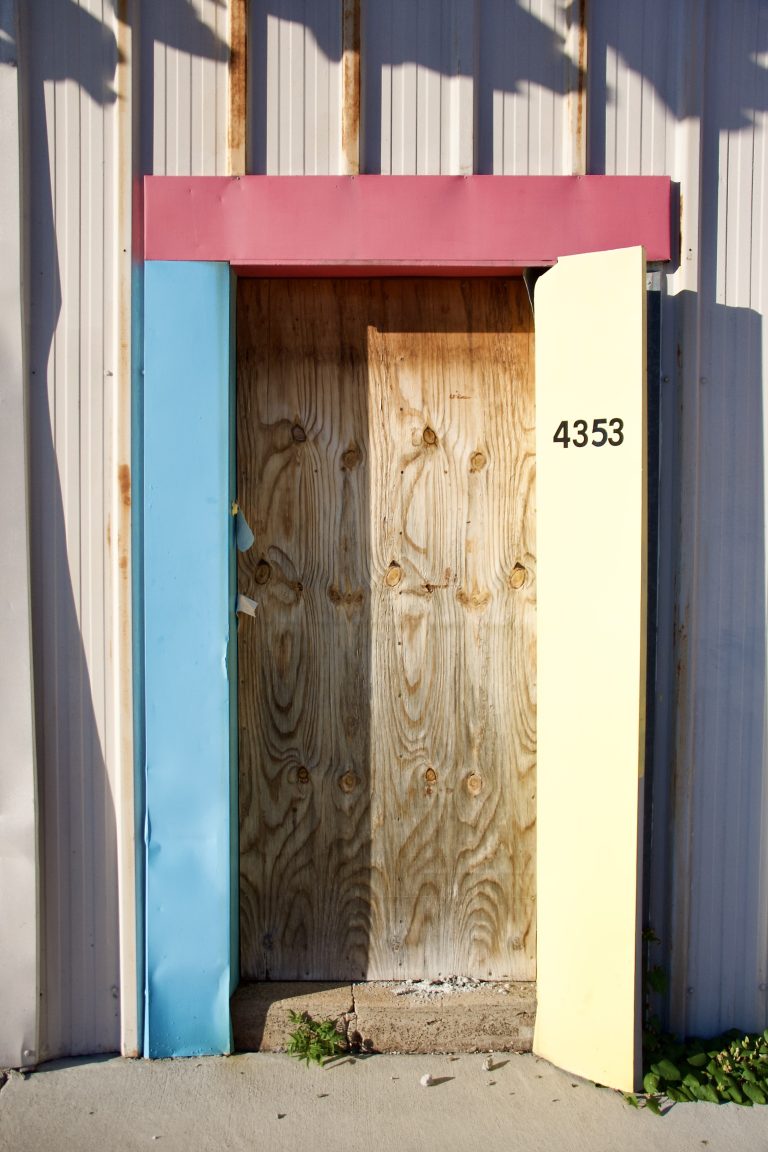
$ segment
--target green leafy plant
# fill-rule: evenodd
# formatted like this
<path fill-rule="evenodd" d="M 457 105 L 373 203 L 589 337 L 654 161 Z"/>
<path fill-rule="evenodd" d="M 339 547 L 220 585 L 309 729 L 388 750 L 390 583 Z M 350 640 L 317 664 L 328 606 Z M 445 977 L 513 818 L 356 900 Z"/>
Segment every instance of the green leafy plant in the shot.
<path fill-rule="evenodd" d="M 290 1021 L 294 1028 L 289 1037 L 288 1053 L 300 1060 L 304 1060 L 307 1066 L 311 1063 L 322 1065 L 325 1060 L 331 1059 L 346 1049 L 345 1038 L 338 1032 L 335 1020 L 315 1020 L 307 1012 L 299 1013 L 289 1012 Z"/>
<path fill-rule="evenodd" d="M 745 1034 L 735 1029 L 709 1039 L 694 1038 L 682 1041 L 662 1031 L 659 1021 L 651 1012 L 652 997 L 665 994 L 667 987 L 667 974 L 660 965 L 651 963 L 650 949 L 661 942 L 651 928 L 643 931 L 644 957 L 644 1013 L 643 1052 L 645 1072 L 643 1082 L 644 1094 L 624 1094 L 625 1101 L 632 1107 L 645 1107 L 658 1115 L 665 1100 L 675 1103 L 702 1101 L 713 1103 L 734 1103 L 744 1106 L 768 1103 L 768 1029 L 760 1034 Z"/>
<path fill-rule="evenodd" d="M 644 1106 L 657 1113 L 665 1099 L 675 1103 L 702 1101 L 718 1104 L 731 1102 L 743 1106 L 763 1105 L 768 1103 L 768 1029 L 759 1034 L 745 1034 L 735 1029 L 710 1039 L 693 1038 L 682 1042 L 664 1033 L 646 1034 L 645 1061 L 647 1069 L 643 1083 L 645 1096 L 625 1095 L 625 1100 L 633 1107 Z"/>

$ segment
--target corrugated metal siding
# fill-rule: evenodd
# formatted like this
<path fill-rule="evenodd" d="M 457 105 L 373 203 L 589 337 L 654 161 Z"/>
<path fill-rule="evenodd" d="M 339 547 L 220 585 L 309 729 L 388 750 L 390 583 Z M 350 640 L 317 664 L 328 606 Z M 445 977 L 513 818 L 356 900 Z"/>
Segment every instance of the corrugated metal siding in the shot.
<path fill-rule="evenodd" d="M 362 148 L 363 171 L 397 174 L 472 173 L 474 165 L 474 79 L 476 67 L 476 5 L 458 0 L 435 0 L 417 5 L 404 0 L 395 0 L 390 4 L 368 5 L 363 18 L 362 50 L 365 102 Z"/>
<path fill-rule="evenodd" d="M 130 497 L 127 478 L 118 472 L 119 445 L 127 439 L 118 391 L 131 367 L 125 344 L 130 317 L 119 313 L 125 303 L 126 195 L 135 148 L 146 171 L 213 175 L 227 170 L 227 8 L 216 1 L 164 0 L 163 5 L 122 3 L 120 10 L 141 32 L 141 69 L 136 75 L 138 140 L 123 132 L 121 153 L 115 85 L 119 41 L 127 42 L 111 0 L 37 0 L 21 7 L 28 205 L 31 521 L 33 622 L 40 795 L 42 883 L 42 1057 L 112 1050 L 120 1048 L 120 1003 L 117 821 L 130 798 L 124 772 L 128 736 L 120 727 L 121 685 L 116 648 L 130 640 L 118 615 L 127 556 L 117 557 L 117 508 Z"/>
<path fill-rule="evenodd" d="M 114 323 L 115 212 L 107 175 L 114 162 L 114 106 L 110 83 L 116 60 L 115 26 L 111 3 L 85 5 L 40 3 L 22 6 L 29 202 L 31 560 L 42 867 L 42 1056 L 110 1050 L 119 1046 L 117 891 L 117 849 L 114 802 L 116 776 L 109 754 L 112 738 L 109 684 L 109 623 L 106 617 L 106 542 L 110 485 L 111 393 L 117 354 Z"/>
<path fill-rule="evenodd" d="M 565 139 L 568 133 L 567 95 L 569 72 L 566 50 L 568 31 L 565 6 L 553 0 L 527 0 L 519 4 L 510 4 L 503 0 L 479 5 L 477 80 L 477 171 L 481 173 L 539 175 L 571 173 L 571 162 Z"/>
<path fill-rule="evenodd" d="M 490 0 L 468 3 L 463 0 L 396 0 L 362 6 L 362 172 L 392 174 L 461 174 L 475 171 L 504 174 L 547 174 L 571 171 L 567 92 L 573 76 L 566 50 L 571 9 L 555 0 Z M 276 174 L 324 174 L 344 171 L 340 151 L 342 82 L 341 73 L 341 0 L 254 0 L 249 9 L 249 94 L 250 118 L 249 171 Z"/>
<path fill-rule="evenodd" d="M 671 972 L 670 1020 L 681 1032 L 708 1033 L 727 1026 L 762 1027 L 767 1023 L 766 759 L 765 438 L 766 176 L 768 8 L 759 0 L 670 6 L 661 0 L 590 6 L 590 169 L 628 175 L 667 172 L 680 182 L 682 231 L 680 268 L 668 277 L 662 320 L 662 511 L 661 588 L 651 896 L 650 912 Z"/>
<path fill-rule="evenodd" d="M 364 11 L 363 32 L 364 119 L 363 166 L 365 171 L 398 174 L 460 174 L 476 172 L 504 174 L 549 174 L 572 170 L 563 149 L 569 72 L 565 49 L 567 34 L 565 7 L 554 0 L 525 0 L 519 4 L 501 0 L 467 3 L 462 0 L 433 0 L 418 4 L 396 0 L 387 4 L 368 5 Z"/>
<path fill-rule="evenodd" d="M 136 0 L 133 5 L 141 30 L 141 58 L 140 119 L 142 170 L 144 174 L 169 175 L 224 175 L 227 170 L 227 109 L 228 7 L 219 0 L 163 0 L 159 3 Z"/>
<path fill-rule="evenodd" d="M 15 0 L 0 0 L 0 195 L 0 346 L 3 366 L 0 382 L 0 517 L 3 546 L 0 556 L 0 730 L 3 742 L 0 763 L 0 971 L 3 977 L 0 986 L 0 1067 L 34 1064 L 38 1055 L 38 889 L 37 800 L 33 709 L 30 598 L 26 388 L 23 335 L 24 309 L 20 288 L 23 283 L 22 210 L 18 25 Z"/>
<path fill-rule="evenodd" d="M 768 819 L 765 801 L 765 370 L 768 8 L 760 1 L 593 0 L 588 4 L 587 171 L 634 174 L 667 173 L 679 182 L 682 205 L 681 263 L 665 280 L 662 321 L 660 589 L 651 912 L 671 969 L 670 1019 L 688 1030 L 768 1024 Z M 114 384 L 124 372 L 124 270 L 126 173 L 217 174 L 227 171 L 228 7 L 217 0 L 125 0 L 119 6 L 133 36 L 133 136 L 120 136 L 114 94 L 118 36 L 126 36 L 110 0 L 37 0 L 21 8 L 29 211 L 31 490 L 32 570 L 44 905 L 43 1020 L 47 1055 L 118 1047 L 117 799 L 121 789 L 120 682 L 114 661 L 120 599 L 110 535 L 119 500 L 115 467 L 125 419 Z M 574 23 L 581 5 L 560 0 L 395 0 L 362 4 L 362 171 L 390 173 L 558 173 L 578 170 Z M 342 172 L 342 0 L 251 0 L 248 21 L 248 170 L 286 174 Z"/>
<path fill-rule="evenodd" d="M 342 45 L 341 0 L 289 0 L 285 3 L 276 3 L 272 0 L 251 0 L 248 23 L 250 127 L 248 153 L 250 171 L 256 173 L 302 175 L 334 174 L 343 171 L 341 155 Z"/>
<path fill-rule="evenodd" d="M 693 646 L 687 691 L 696 723 L 681 762 L 690 770 L 690 850 L 687 875 L 676 869 L 675 884 L 690 887 L 688 932 L 686 1028 L 703 1032 L 722 1025 L 765 1025 L 768 1003 L 765 980 L 767 963 L 765 842 L 768 837 L 768 816 L 764 801 L 766 788 L 765 425 L 765 253 L 768 79 L 755 51 L 768 47 L 768 8 L 758 0 L 743 0 L 739 4 L 713 6 L 706 31 L 701 144 L 701 251 L 698 292 L 698 394 L 691 409 L 699 429 L 697 452 L 686 461 L 694 477 L 697 502 L 691 512 L 696 535 L 690 537 L 693 566 L 691 586 L 680 590 L 688 599 L 688 633 Z"/>

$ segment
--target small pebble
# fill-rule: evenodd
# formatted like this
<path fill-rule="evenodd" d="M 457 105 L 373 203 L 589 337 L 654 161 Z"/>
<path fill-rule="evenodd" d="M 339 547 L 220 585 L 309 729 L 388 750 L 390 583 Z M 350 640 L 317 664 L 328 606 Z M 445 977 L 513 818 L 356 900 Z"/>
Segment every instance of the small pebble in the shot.
<path fill-rule="evenodd" d="M 430 1073 L 426 1073 L 421 1077 L 420 1082 L 421 1086 L 426 1087 L 424 1088 L 431 1086 L 433 1082 L 433 1078 Z"/>
<path fill-rule="evenodd" d="M 489 1072 L 493 1070 L 493 1058 L 490 1053 L 485 1059 L 483 1063 L 483 1071 Z"/>

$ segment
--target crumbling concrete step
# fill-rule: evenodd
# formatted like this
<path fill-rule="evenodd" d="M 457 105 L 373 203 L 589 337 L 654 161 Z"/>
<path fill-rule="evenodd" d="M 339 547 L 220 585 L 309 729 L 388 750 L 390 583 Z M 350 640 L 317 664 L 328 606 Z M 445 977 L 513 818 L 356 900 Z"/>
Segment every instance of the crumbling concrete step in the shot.
<path fill-rule="evenodd" d="M 429 985 L 421 981 L 411 985 L 381 983 L 355 984 L 353 990 L 357 1032 L 378 1051 L 408 1053 L 456 1053 L 480 1051 L 531 1051 L 536 1004 L 534 983 L 467 983 L 463 986 L 448 982 L 442 989 L 439 983 Z"/>
<path fill-rule="evenodd" d="M 352 1044 L 380 1052 L 419 1054 L 488 1051 L 531 1051 L 536 1004 L 534 982 L 480 982 L 454 980 L 428 982 L 335 984 L 323 983 L 266 983 L 241 985 L 233 999 L 232 1012 L 235 1046 L 237 1051 L 284 1051 L 294 1027 L 288 1013 L 304 1011 L 316 1019 L 335 1019 Z"/>
<path fill-rule="evenodd" d="M 290 1012 L 307 1013 L 316 1019 L 345 1020 L 354 1012 L 351 983 L 275 982 L 241 984 L 231 1001 L 232 1024 L 235 1050 L 240 1052 L 255 1051 L 274 1052 L 287 1050 L 290 1033 L 296 1028 L 290 1019 Z"/>

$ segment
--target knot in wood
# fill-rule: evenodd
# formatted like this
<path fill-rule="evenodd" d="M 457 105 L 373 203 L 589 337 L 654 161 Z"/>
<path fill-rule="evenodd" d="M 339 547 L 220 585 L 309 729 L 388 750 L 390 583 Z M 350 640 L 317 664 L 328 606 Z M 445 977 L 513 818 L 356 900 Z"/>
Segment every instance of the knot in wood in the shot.
<path fill-rule="evenodd" d="M 429 785 L 434 785 L 437 781 L 437 774 L 433 767 L 428 767 L 425 773 L 425 782 Z"/>
<path fill-rule="evenodd" d="M 526 581 L 526 569 L 520 563 L 516 563 L 509 577 L 509 584 L 511 588 L 516 589 L 522 588 Z"/>
<path fill-rule="evenodd" d="M 291 430 L 292 440 L 297 443 L 302 443 L 306 441 L 307 437 L 306 431 L 300 424 L 296 423 Z"/>
<path fill-rule="evenodd" d="M 468 792 L 473 796 L 477 796 L 481 792 L 483 785 L 482 778 L 476 773 L 471 773 L 467 779 L 466 784 Z"/>
<path fill-rule="evenodd" d="M 478 451 L 473 452 L 470 458 L 470 472 L 476 472 L 482 470 L 486 463 L 486 458 L 483 452 L 478 450 Z"/>
<path fill-rule="evenodd" d="M 310 778 L 309 772 L 305 766 L 301 766 L 298 770 L 297 775 L 298 781 L 302 784 L 306 784 L 309 782 Z"/>
<path fill-rule="evenodd" d="M 434 446 L 437 442 L 437 435 L 433 429 L 429 426 L 426 426 L 423 431 L 422 436 L 423 442 L 430 446 Z"/>
<path fill-rule="evenodd" d="M 358 783 L 358 777 L 353 771 L 349 770 L 339 779 L 339 786 L 344 793 L 348 794 L 355 790 Z"/>
<path fill-rule="evenodd" d="M 260 560 L 257 564 L 255 569 L 254 576 L 255 582 L 260 585 L 265 585 L 269 580 L 271 576 L 271 566 L 266 560 Z"/>
<path fill-rule="evenodd" d="M 342 455 L 341 460 L 342 468 L 346 470 L 351 470 L 355 468 L 360 461 L 361 457 L 361 452 L 358 446 L 353 443 L 349 447 Z"/>
<path fill-rule="evenodd" d="M 397 586 L 401 582 L 403 575 L 403 570 L 397 563 L 393 561 L 387 570 L 385 577 L 385 582 L 388 587 L 393 588 Z"/>

